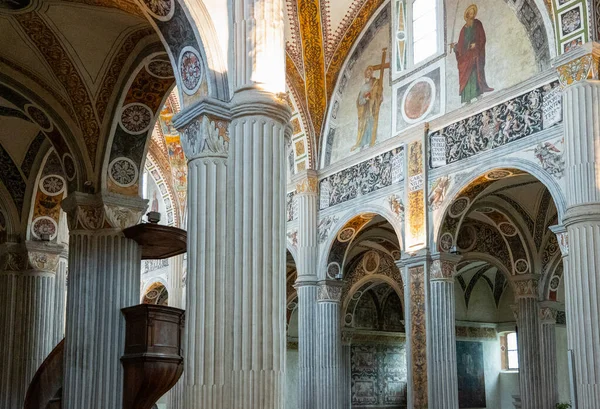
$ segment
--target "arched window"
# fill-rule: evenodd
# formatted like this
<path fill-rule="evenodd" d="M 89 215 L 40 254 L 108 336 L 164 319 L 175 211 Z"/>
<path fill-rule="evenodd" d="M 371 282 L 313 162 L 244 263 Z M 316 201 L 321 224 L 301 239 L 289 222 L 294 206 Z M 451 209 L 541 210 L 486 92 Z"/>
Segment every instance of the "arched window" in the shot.
<path fill-rule="evenodd" d="M 442 50 L 443 34 L 440 27 L 442 22 L 442 8 L 440 0 L 394 0 L 394 31 L 395 35 L 394 62 L 393 72 L 397 77 L 425 63 L 440 54 Z"/>

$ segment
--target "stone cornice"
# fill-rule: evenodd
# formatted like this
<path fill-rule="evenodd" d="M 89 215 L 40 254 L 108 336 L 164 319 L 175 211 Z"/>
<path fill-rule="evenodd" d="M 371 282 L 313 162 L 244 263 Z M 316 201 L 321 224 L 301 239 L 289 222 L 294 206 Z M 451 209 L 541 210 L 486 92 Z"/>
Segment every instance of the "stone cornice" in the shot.
<path fill-rule="evenodd" d="M 587 203 L 574 206 L 568 208 L 563 218 L 563 223 L 565 227 L 580 223 L 593 222 L 597 222 L 600 218 L 600 204 L 596 203 Z"/>
<path fill-rule="evenodd" d="M 197 118 L 204 115 L 210 116 L 216 119 L 220 119 L 228 121 L 231 119 L 230 104 L 210 97 L 205 97 L 193 103 L 177 114 L 173 116 L 172 122 L 176 129 L 180 129 L 184 128 Z"/>
<path fill-rule="evenodd" d="M 111 194 L 89 194 L 78 192 L 72 192 L 61 204 L 63 210 L 67 213 L 69 226 L 70 231 L 95 231 L 105 229 L 116 229 L 121 230 L 139 223 L 142 216 L 147 208 L 148 200 L 137 197 L 133 197 Z"/>
<path fill-rule="evenodd" d="M 289 123 L 291 116 L 291 111 L 284 99 L 272 93 L 253 87 L 251 88 L 244 88 L 237 90 L 230 104 L 232 120 L 245 117 L 260 116 L 265 116 L 286 125 L 291 136 L 291 127 Z"/>

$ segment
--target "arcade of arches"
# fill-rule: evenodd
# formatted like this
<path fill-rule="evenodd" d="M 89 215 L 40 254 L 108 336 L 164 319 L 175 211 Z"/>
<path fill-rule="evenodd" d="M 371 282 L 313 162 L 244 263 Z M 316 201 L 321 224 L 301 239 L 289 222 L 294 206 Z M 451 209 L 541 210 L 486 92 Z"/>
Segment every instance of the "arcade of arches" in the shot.
<path fill-rule="evenodd" d="M 141 304 L 185 309 L 185 327 L 182 338 L 183 376 L 155 405 L 159 409 L 305 409 L 428 408 L 553 409 L 561 402 L 578 409 L 600 409 L 600 0 L 33 0 L 0 0 L 0 409 L 22 409 L 29 386 L 45 359 L 61 347 L 59 393 L 35 408 L 121 409 L 124 399 L 125 319 L 120 309 Z M 148 221 L 147 212 L 160 213 L 160 224 L 187 230 L 187 254 L 160 260 L 142 260 L 142 248 L 122 231 Z"/>

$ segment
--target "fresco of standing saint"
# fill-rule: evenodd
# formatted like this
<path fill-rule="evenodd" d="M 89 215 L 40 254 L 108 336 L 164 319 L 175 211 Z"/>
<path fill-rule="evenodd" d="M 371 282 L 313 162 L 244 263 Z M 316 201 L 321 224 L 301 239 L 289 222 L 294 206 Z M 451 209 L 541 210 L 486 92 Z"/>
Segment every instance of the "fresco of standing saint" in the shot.
<path fill-rule="evenodd" d="M 461 96 L 462 103 L 469 103 L 484 93 L 494 91 L 488 86 L 485 75 L 485 64 L 486 58 L 485 53 L 486 37 L 484 29 L 480 20 L 476 19 L 478 9 L 476 5 L 472 4 L 466 9 L 464 14 L 465 24 L 460 32 L 458 42 L 450 44 L 451 49 L 455 52 L 458 65 L 460 87 L 459 92 Z"/>
<path fill-rule="evenodd" d="M 373 67 L 369 66 L 365 71 L 365 78 L 364 83 L 360 89 L 356 104 L 358 113 L 358 126 L 357 139 L 355 145 L 350 149 L 353 151 L 368 146 L 373 146 L 376 138 L 375 132 L 377 128 L 376 123 L 378 119 L 379 108 L 383 100 L 381 79 L 373 77 Z"/>

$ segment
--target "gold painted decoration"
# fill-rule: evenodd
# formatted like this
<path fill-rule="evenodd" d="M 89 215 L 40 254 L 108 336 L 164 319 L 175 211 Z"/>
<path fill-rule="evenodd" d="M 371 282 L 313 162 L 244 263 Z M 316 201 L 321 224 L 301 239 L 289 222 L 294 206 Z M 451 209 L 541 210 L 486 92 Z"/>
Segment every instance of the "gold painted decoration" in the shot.
<path fill-rule="evenodd" d="M 408 147 L 408 225 L 407 249 L 414 249 L 418 246 L 424 246 L 426 238 L 425 223 L 426 214 L 425 210 L 424 171 L 424 166 L 423 145 L 422 141 L 414 141 Z"/>
<path fill-rule="evenodd" d="M 296 184 L 296 188 L 297 194 L 308 193 L 318 193 L 318 177 L 307 176 L 300 181 Z"/>
<path fill-rule="evenodd" d="M 578 82 L 590 79 L 597 80 L 599 79 L 599 73 L 600 57 L 592 54 L 587 54 L 560 66 L 557 68 L 558 72 L 559 80 L 562 86 L 568 86 Z"/>
<path fill-rule="evenodd" d="M 427 408 L 428 402 L 427 365 L 427 350 L 426 317 L 425 282 L 424 266 L 421 265 L 408 268 L 408 275 L 410 282 L 410 305 L 411 323 L 410 334 L 412 365 L 410 369 L 412 373 L 412 379 L 413 401 L 414 408 Z"/>

